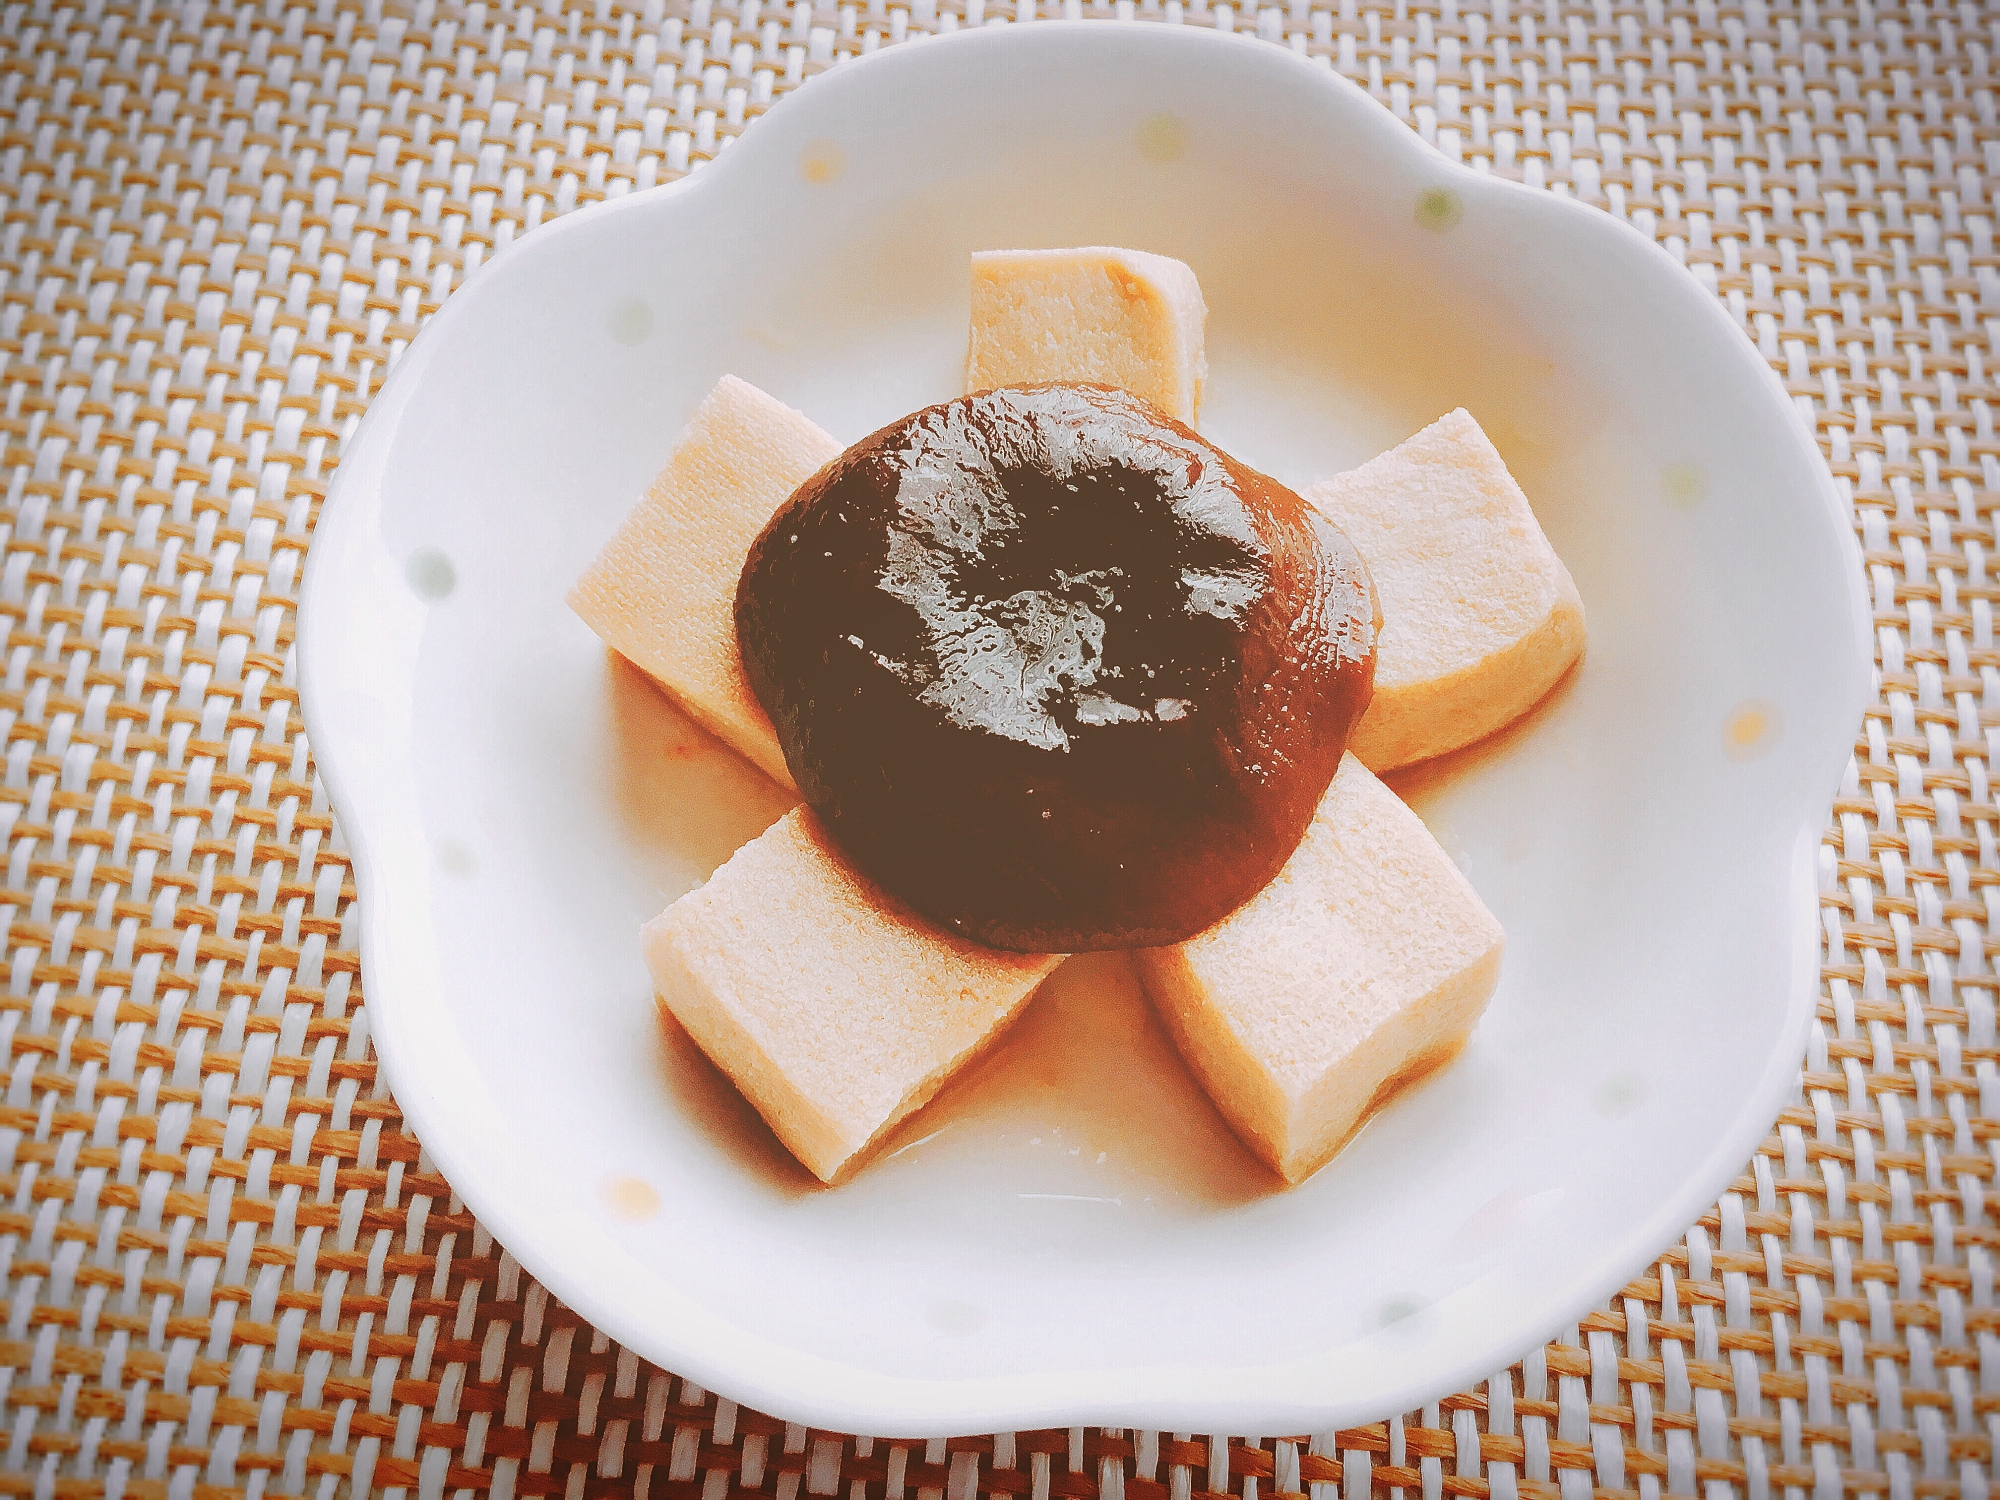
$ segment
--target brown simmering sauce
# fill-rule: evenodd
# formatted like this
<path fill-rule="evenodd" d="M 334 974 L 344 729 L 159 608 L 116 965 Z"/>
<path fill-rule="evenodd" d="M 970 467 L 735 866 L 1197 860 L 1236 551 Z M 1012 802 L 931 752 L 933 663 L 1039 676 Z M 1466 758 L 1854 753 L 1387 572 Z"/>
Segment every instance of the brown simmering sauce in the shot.
<path fill-rule="evenodd" d="M 744 663 L 803 795 L 856 865 L 898 899 L 940 924 L 997 947 L 1037 953 L 1148 946 L 1183 940 L 1229 913 L 1275 876 L 1302 837 L 1371 693 L 1378 614 L 1364 565 L 1344 536 L 1290 490 L 1247 468 L 1138 397 L 1104 387 L 1044 385 L 983 392 L 922 410 L 857 443 L 799 488 L 753 545 L 736 592 L 736 622 Z"/>

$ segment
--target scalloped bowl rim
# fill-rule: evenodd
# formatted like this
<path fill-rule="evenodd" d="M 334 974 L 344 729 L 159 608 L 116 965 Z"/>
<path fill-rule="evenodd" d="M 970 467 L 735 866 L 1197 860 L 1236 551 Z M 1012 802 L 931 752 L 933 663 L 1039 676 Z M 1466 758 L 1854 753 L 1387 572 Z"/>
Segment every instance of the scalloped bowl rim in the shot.
<path fill-rule="evenodd" d="M 421 332 L 372 403 L 324 502 L 300 595 L 298 657 L 305 727 L 352 856 L 361 911 L 360 945 L 372 1036 L 407 1121 L 459 1196 L 532 1275 L 577 1313 L 647 1358 L 747 1404 L 825 1428 L 916 1437 L 1098 1422 L 1182 1430 L 1295 1431 L 1343 1426 L 1416 1406 L 1486 1377 L 1623 1284 L 1712 1203 L 1750 1156 L 1792 1088 L 1817 995 L 1815 856 L 1826 802 L 1853 742 L 1810 746 L 1799 780 L 1814 790 L 1802 803 L 1793 862 L 1793 989 L 1782 1035 L 1753 1092 L 1696 1166 L 1618 1241 L 1599 1247 L 1595 1273 L 1560 1296 L 1560 1315 L 1494 1316 L 1446 1362 L 1405 1384 L 1359 1389 L 1321 1357 L 1246 1367 L 1120 1368 L 939 1380 L 891 1377 L 801 1352 L 729 1325 L 683 1297 L 670 1318 L 637 1322 L 617 1291 L 576 1272 L 555 1235 L 510 1201 L 508 1186 L 479 1155 L 433 1087 L 407 1033 L 410 1007 L 421 1002 L 380 958 L 398 928 L 396 860 L 382 857 L 377 836 L 378 783 L 369 776 L 369 726 L 328 716 L 314 684 L 342 674 L 338 637 L 321 627 L 344 580 L 330 559 L 372 522 L 383 504 L 378 477 L 388 438 L 434 350 L 480 312 L 483 292 L 517 257 L 557 253 L 562 241 L 642 204 L 728 193 L 759 155 L 762 123 L 696 175 L 554 219 L 470 277 Z M 1815 473 L 1825 517 L 1853 558 L 1845 584 L 1854 637 L 1846 707 L 1857 724 L 1868 697 L 1869 623 L 1858 558 L 1845 506 L 1776 376 L 1715 299 L 1634 227 L 1588 206 L 1448 162 L 1351 82 L 1257 39 L 1173 27 L 1121 28 L 1121 46 L 1258 48 L 1272 59 L 1292 57 L 1363 131 L 1376 131 L 1460 192 L 1540 217 L 1549 232 L 1620 236 L 1647 249 L 1663 295 L 1682 297 L 1691 318 L 1718 325 L 1773 407 L 1774 442 L 1790 442 Z M 1079 33 L 1107 33 L 1107 22 L 994 27 L 913 40 L 849 62 L 828 78 L 887 85 L 937 52 L 973 47 L 1036 49 L 1067 45 Z M 833 95 L 818 79 L 773 106 L 773 119 L 810 112 Z"/>

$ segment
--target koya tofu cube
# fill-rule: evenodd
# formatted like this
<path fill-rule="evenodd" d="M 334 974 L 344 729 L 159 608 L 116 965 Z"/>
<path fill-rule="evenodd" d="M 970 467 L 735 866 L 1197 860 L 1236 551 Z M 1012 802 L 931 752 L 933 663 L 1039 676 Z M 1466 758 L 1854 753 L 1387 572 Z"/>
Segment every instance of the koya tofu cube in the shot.
<path fill-rule="evenodd" d="M 1504 940 L 1498 923 L 1416 814 L 1350 754 L 1343 761 L 1304 839 L 1275 880 L 1231 916 L 1186 943 L 1136 954 L 1145 984 L 1188 1063 L 1243 1140 L 1287 1180 L 1297 1183 L 1326 1162 L 1399 1087 L 1448 1061 L 1464 1044 L 1498 981 Z"/>
<path fill-rule="evenodd" d="M 1373 701 L 1349 740 L 1349 749 L 1377 773 L 1427 759 L 1483 739 L 1528 711 L 1563 677 L 1585 649 L 1585 618 L 1577 589 L 1498 452 L 1471 415 L 1458 409 L 1383 455 L 1306 491 L 1304 496 L 1348 535 L 1370 569 L 1382 611 Z"/>
<path fill-rule="evenodd" d="M 1000 952 L 945 933 L 906 912 L 856 872 L 830 847 L 809 812 L 797 808 L 726 862 L 705 885 L 674 902 L 641 932 L 645 955 L 659 1000 L 755 1106 L 792 1153 L 824 1182 L 839 1178 L 875 1142 L 999 1035 L 1061 958 Z"/>
<path fill-rule="evenodd" d="M 966 387 L 968 392 L 1043 382 L 1090 383 L 1120 387 L 1146 399 L 1186 425 L 1195 423 L 1207 370 L 1204 343 L 1206 309 L 1196 277 L 1184 263 L 1165 256 L 1111 247 L 979 252 L 972 256 L 971 326 Z"/>
<path fill-rule="evenodd" d="M 750 546 L 781 504 L 808 478 L 841 451 L 841 445 L 807 418 L 738 378 L 726 375 L 697 409 L 682 437 L 647 492 L 568 596 L 571 606 L 603 640 L 650 675 L 701 724 L 788 789 L 794 785 L 771 725 L 744 676 L 733 614 L 737 583 Z"/>

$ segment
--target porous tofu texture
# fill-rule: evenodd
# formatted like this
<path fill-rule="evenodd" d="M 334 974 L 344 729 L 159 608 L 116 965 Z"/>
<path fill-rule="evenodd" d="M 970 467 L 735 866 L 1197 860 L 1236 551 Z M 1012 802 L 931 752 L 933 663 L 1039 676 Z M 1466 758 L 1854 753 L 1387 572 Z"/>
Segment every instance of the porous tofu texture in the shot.
<path fill-rule="evenodd" d="M 796 808 L 642 930 L 642 943 L 657 994 L 687 1032 L 746 1095 L 793 1154 L 823 1181 L 832 1182 L 1006 1027 L 1061 958 L 1004 953 L 946 934 L 900 908 L 832 851 L 810 813 Z"/>
<path fill-rule="evenodd" d="M 769 720 L 744 676 L 733 617 L 736 587 L 749 547 L 777 509 L 803 482 L 841 451 L 841 445 L 804 416 L 736 377 L 726 375 L 698 407 L 682 437 L 634 510 L 571 590 L 568 603 L 603 640 L 649 674 L 701 724 L 788 789 L 794 785 Z"/>
<path fill-rule="evenodd" d="M 1185 424 L 1194 425 L 1207 372 L 1204 341 L 1205 307 L 1197 280 L 1186 264 L 1165 256 L 1111 247 L 977 252 L 972 257 L 971 316 L 966 389 L 970 392 L 1042 382 L 1095 383 L 1123 388 L 1146 399 Z"/>
<path fill-rule="evenodd" d="M 1329 1160 L 1397 1088 L 1455 1056 L 1497 984 L 1504 942 L 1500 926 L 1415 813 L 1351 754 L 1346 755 L 1301 844 L 1273 882 L 1231 916 L 1184 944 L 1136 954 L 1144 983 L 1187 1062 L 1245 1142 L 1288 1181 L 1298 1182 Z"/>
<path fill-rule="evenodd" d="M 1454 411 L 1383 455 L 1307 490 L 1304 497 L 1344 531 L 1362 555 L 1375 585 L 1384 622 L 1378 635 L 1374 698 L 1349 740 L 1350 751 L 1378 773 L 1427 759 L 1483 739 L 1528 711 L 1563 677 L 1585 649 L 1585 612 L 1571 576 L 1548 542 L 1525 496 L 1479 424 L 1463 409 Z"/>

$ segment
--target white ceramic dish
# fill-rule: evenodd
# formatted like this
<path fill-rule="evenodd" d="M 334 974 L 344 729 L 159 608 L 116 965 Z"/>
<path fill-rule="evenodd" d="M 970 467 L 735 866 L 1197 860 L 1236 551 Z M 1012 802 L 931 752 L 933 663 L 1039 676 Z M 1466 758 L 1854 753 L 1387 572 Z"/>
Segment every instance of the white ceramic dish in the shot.
<path fill-rule="evenodd" d="M 553 1293 L 640 1354 L 757 1407 L 834 1429 L 915 1436 L 1085 1422 L 1230 1432 L 1323 1430 L 1408 1408 L 1502 1368 L 1646 1264 L 1740 1169 L 1793 1083 L 1815 994 L 1815 845 L 1867 691 L 1867 614 L 1846 513 L 1777 381 L 1713 298 L 1639 235 L 1603 214 L 1450 166 L 1352 86 L 1280 48 L 1197 30 L 1083 24 L 1009 27 L 897 47 L 813 81 L 694 178 L 556 221 L 477 274 L 407 353 L 341 466 L 307 572 L 299 652 L 308 728 L 356 859 L 372 1032 L 407 1118 L 470 1207 Z M 1188 1082 L 1114 957 L 1066 969 L 994 1062 L 915 1121 L 895 1152 L 837 1191 L 816 1190 L 686 1041 L 657 1027 L 635 929 L 777 814 L 778 797 L 605 654 L 561 601 L 718 375 L 739 373 L 849 439 L 959 388 L 972 248 L 1098 242 L 1158 249 L 1194 265 L 1211 306 L 1208 434 L 1248 461 L 1298 485 L 1359 462 L 1459 403 L 1481 418 L 1527 489 L 1591 611 L 1588 662 L 1550 704 L 1498 743 L 1404 786 L 1511 934 L 1503 985 L 1463 1059 L 1389 1109 L 1338 1161 L 1296 1191 L 1277 1191 Z"/>

